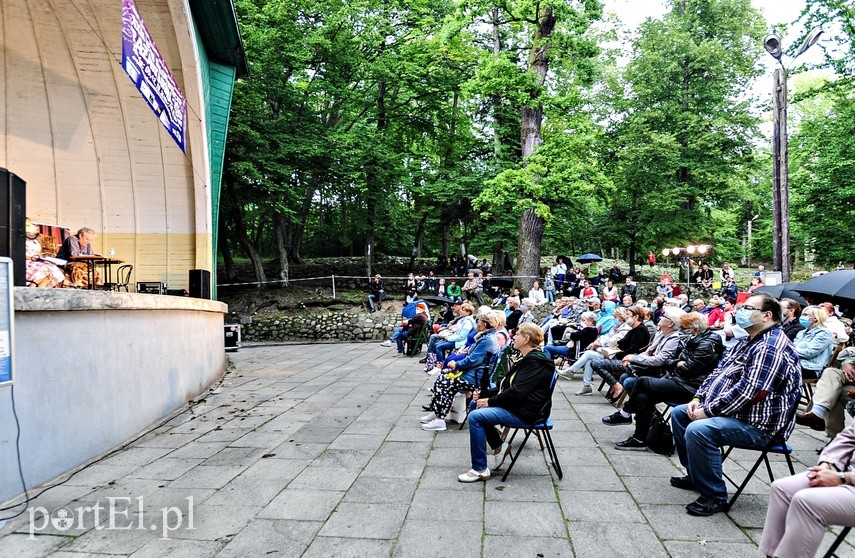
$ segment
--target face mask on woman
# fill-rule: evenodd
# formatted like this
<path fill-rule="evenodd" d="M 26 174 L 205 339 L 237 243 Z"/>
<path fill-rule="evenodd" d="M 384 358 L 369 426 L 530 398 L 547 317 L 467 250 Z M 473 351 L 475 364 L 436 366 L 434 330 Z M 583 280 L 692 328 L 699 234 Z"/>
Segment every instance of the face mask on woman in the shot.
<path fill-rule="evenodd" d="M 812 320 L 804 315 L 799 318 L 799 322 L 803 327 L 808 328 L 812 324 Z"/>

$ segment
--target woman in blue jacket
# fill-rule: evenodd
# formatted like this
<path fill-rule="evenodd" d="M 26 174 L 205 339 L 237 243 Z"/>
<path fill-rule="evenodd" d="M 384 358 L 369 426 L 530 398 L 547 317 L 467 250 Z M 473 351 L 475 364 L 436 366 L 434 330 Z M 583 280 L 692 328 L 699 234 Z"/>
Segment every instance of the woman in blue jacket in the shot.
<path fill-rule="evenodd" d="M 495 333 L 499 321 L 492 311 L 478 316 L 476 324 L 477 331 L 475 343 L 469 350 L 462 360 L 448 362 L 449 372 L 441 374 L 433 386 L 433 395 L 430 405 L 432 412 L 421 418 L 422 428 L 428 431 L 442 431 L 446 430 L 445 418 L 450 411 L 454 397 L 459 392 L 464 392 L 474 390 L 478 381 L 475 373 L 486 364 L 488 359 L 497 353 L 499 349 Z"/>
<path fill-rule="evenodd" d="M 832 334 L 826 327 L 827 314 L 823 309 L 816 306 L 808 306 L 802 312 L 799 321 L 805 328 L 796 335 L 794 342 L 794 347 L 801 361 L 803 379 L 818 378 L 829 362 L 833 351 L 834 339 Z"/>

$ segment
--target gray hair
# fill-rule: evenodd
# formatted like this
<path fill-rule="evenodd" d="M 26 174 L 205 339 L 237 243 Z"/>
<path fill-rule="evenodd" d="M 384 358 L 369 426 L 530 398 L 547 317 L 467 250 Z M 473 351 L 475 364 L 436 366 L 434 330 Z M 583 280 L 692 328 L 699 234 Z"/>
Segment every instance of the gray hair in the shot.
<path fill-rule="evenodd" d="M 598 322 L 597 321 L 597 314 L 593 312 L 589 311 L 586 311 L 582 313 L 580 317 L 580 321 L 588 320 L 594 323 Z"/>
<path fill-rule="evenodd" d="M 81 227 L 76 234 L 76 236 L 80 236 L 84 234 L 88 234 L 93 235 L 97 232 L 91 228 L 87 227 Z"/>
<path fill-rule="evenodd" d="M 698 312 L 690 312 L 680 318 L 680 325 L 684 327 L 689 327 L 693 330 L 697 330 L 702 333 L 707 329 L 709 324 L 707 316 L 703 315 Z"/>

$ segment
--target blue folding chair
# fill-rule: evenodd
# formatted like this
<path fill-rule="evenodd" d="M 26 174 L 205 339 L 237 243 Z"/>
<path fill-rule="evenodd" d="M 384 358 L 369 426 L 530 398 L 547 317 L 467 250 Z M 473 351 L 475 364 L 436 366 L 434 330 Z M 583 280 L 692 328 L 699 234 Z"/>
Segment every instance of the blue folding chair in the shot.
<path fill-rule="evenodd" d="M 560 480 L 564 477 L 558 458 L 556 449 L 550 433 L 553 428 L 553 422 L 550 417 L 551 401 L 558 376 L 557 372 L 553 372 L 549 390 L 549 399 L 544 405 L 538 415 L 538 419 L 532 424 L 527 424 L 520 421 L 505 422 L 501 425 L 515 429 L 508 440 L 510 445 L 520 429 L 524 430 L 525 436 L 517 451 L 511 455 L 511 462 L 502 478 L 502 483 L 506 480 L 531 434 L 535 433 L 539 440 L 545 441 L 545 446 L 548 451 L 551 462 Z"/>

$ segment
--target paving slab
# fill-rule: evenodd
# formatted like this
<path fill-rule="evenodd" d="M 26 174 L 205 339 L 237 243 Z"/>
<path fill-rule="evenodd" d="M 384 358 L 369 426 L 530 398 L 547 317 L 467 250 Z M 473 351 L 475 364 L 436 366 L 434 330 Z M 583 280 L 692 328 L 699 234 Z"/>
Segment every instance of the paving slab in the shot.
<path fill-rule="evenodd" d="M 127 520 L 146 523 L 142 530 L 98 529 L 87 519 L 76 529 L 64 531 L 51 524 L 30 536 L 27 513 L 0 528 L 0 556 L 79 558 L 87 556 L 241 557 L 273 555 L 283 557 L 495 557 L 744 556 L 756 555 L 768 498 L 769 480 L 762 468 L 729 513 L 701 519 L 686 515 L 684 506 L 697 495 L 671 487 L 667 478 L 684 473 L 676 459 L 645 452 L 620 452 L 613 443 L 628 436 L 629 427 L 607 427 L 600 419 L 614 410 L 601 396 L 576 397 L 579 380 L 558 382 L 553 405 L 554 439 L 565 476 L 560 481 L 535 439 L 530 439 L 505 483 L 500 470 L 487 483 L 459 484 L 456 477 L 469 468 L 469 432 L 453 424 L 440 433 L 422 431 L 418 422 L 433 382 L 413 359 L 397 359 L 377 343 L 246 345 L 230 356 L 234 366 L 223 382 L 182 413 L 83 469 L 30 504 L 47 510 L 104 505 L 107 498 L 142 498 L 141 509 L 129 509 Z M 822 435 L 799 428 L 791 439 L 798 471 L 816 460 L 814 449 L 826 442 Z M 725 462 L 725 471 L 737 480 L 743 478 L 757 454 L 741 451 Z M 183 523 L 162 537 L 163 510 L 181 508 Z M 776 476 L 788 474 L 787 464 L 777 456 L 771 465 Z M 837 555 L 855 557 L 854 543 L 845 543 Z M 836 534 L 828 533 L 821 548 L 826 550 Z M 193 500 L 192 530 L 188 525 L 190 496 Z"/>

